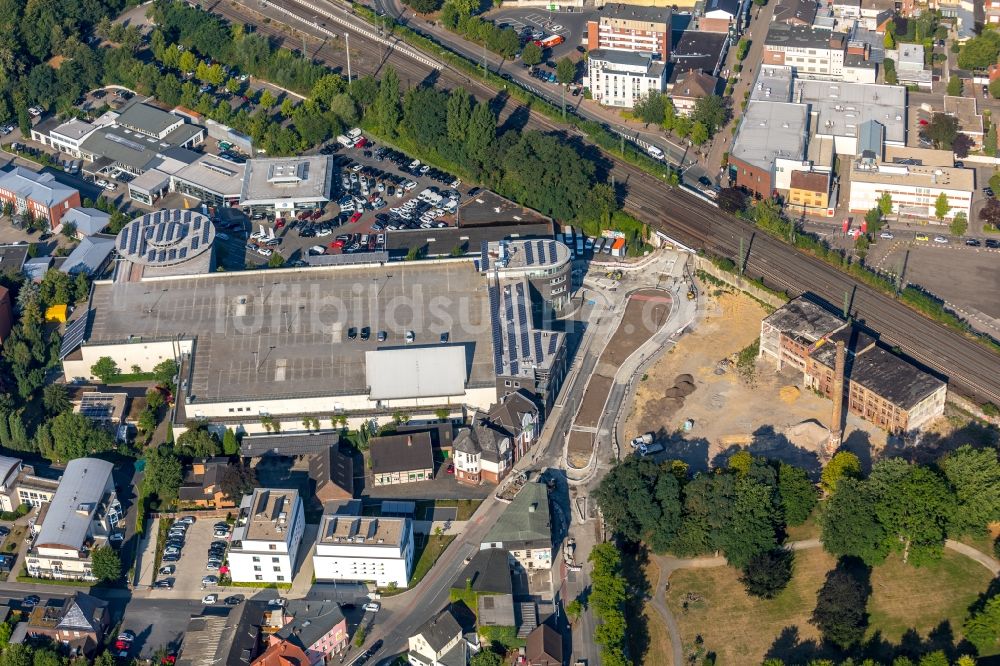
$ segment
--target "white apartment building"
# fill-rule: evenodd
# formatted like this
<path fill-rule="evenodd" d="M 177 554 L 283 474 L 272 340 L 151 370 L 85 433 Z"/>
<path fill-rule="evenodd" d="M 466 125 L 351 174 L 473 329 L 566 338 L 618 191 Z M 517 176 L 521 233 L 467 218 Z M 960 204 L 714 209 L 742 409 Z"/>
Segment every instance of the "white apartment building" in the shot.
<path fill-rule="evenodd" d="M 668 7 L 647 7 L 634 4 L 615 3 L 604 5 L 595 18 L 590 20 L 587 27 L 587 50 L 608 49 L 656 54 L 661 61 L 666 61 L 669 55 L 672 17 L 672 9 Z"/>
<path fill-rule="evenodd" d="M 383 518 L 337 515 L 325 515 L 321 521 L 313 561 L 316 581 L 374 581 L 377 586 L 384 587 L 394 584 L 399 588 L 407 588 L 414 557 L 414 544 L 412 524 L 408 518 Z"/>
<path fill-rule="evenodd" d="M 237 582 L 291 583 L 295 565 L 304 530 L 304 517 L 303 504 L 296 490 L 257 488 L 252 494 L 244 497 L 240 506 L 240 512 L 232 535 L 229 556 L 232 581 Z"/>
<path fill-rule="evenodd" d="M 641 99 L 653 91 L 662 93 L 665 88 L 665 68 L 663 63 L 655 61 L 650 53 L 642 53 L 600 49 L 589 52 L 588 65 L 587 84 L 593 99 L 606 106 L 611 106 L 631 108 Z"/>
<path fill-rule="evenodd" d="M 60 481 L 59 486 L 45 512 L 40 515 L 41 527 L 33 546 L 27 554 L 26 563 L 29 576 L 43 578 L 91 581 L 95 579 L 91 571 L 91 553 L 107 543 L 107 539 L 118 527 L 123 514 L 114 486 L 112 463 L 94 458 L 78 458 L 69 462 Z"/>
<path fill-rule="evenodd" d="M 851 212 L 863 213 L 874 207 L 884 192 L 890 193 L 893 212 L 903 217 L 919 218 L 931 222 L 947 223 L 961 212 L 969 218 L 975 182 L 973 170 L 948 167 L 875 163 L 859 160 L 852 163 L 850 177 L 849 208 Z M 937 200 L 942 193 L 946 196 L 950 208 L 942 221 L 936 215 Z"/>

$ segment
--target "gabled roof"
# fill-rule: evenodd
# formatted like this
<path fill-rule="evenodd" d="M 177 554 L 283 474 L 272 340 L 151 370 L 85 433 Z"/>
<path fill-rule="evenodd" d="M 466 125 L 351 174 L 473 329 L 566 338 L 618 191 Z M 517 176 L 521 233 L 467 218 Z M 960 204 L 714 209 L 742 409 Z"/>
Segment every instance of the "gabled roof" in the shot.
<path fill-rule="evenodd" d="M 712 95 L 715 93 L 719 79 L 700 70 L 689 70 L 679 76 L 672 89 L 671 96 L 694 99 L 698 99 Z"/>
<path fill-rule="evenodd" d="M 370 445 L 370 455 L 371 467 L 374 473 L 404 472 L 412 470 L 433 469 L 433 456 L 429 432 L 418 433 L 394 435 L 372 438 Z"/>
<path fill-rule="evenodd" d="M 21 197 L 49 207 L 59 204 L 78 192 L 73 188 L 59 183 L 51 173 L 37 173 L 16 165 L 10 172 L 0 175 L 0 188 L 7 190 Z"/>
<path fill-rule="evenodd" d="M 70 254 L 59 270 L 70 275 L 75 275 L 81 272 L 91 275 L 100 270 L 114 249 L 115 243 L 114 237 L 94 236 L 86 236 Z"/>
<path fill-rule="evenodd" d="M 547 624 L 542 624 L 532 631 L 526 639 L 525 656 L 531 666 L 563 666 L 563 644 L 562 635 Z"/>
<path fill-rule="evenodd" d="M 77 458 L 68 463 L 59 484 L 58 488 L 49 505 L 36 542 L 36 547 L 49 546 L 80 550 L 85 543 L 92 518 L 104 496 L 106 487 L 111 481 L 113 466 L 110 462 L 94 458 Z"/>
<path fill-rule="evenodd" d="M 505 548 L 492 548 L 478 551 L 459 576 L 453 586 L 454 589 L 466 589 L 466 585 L 471 585 L 472 590 L 480 593 L 497 594 L 512 594 L 513 590 L 509 561 L 511 556 Z"/>
<path fill-rule="evenodd" d="M 452 613 L 450 608 L 446 608 L 423 624 L 415 631 L 414 636 L 420 635 L 435 652 L 439 652 L 457 636 L 462 636 L 462 627 Z"/>
<path fill-rule="evenodd" d="M 462 429 L 456 439 L 454 450 L 469 454 L 482 454 L 488 461 L 496 462 L 500 461 L 502 441 L 512 437 L 512 433 L 501 425 L 490 420 L 488 416 L 477 412 L 473 417 L 471 427 Z"/>
<path fill-rule="evenodd" d="M 70 223 L 74 224 L 78 232 L 83 235 L 88 236 L 99 233 L 110 223 L 110 214 L 95 208 L 83 207 L 74 207 L 65 212 L 61 220 L 63 224 Z"/>
<path fill-rule="evenodd" d="M 78 591 L 74 596 L 67 600 L 62 618 L 57 625 L 57 629 L 64 630 L 93 632 L 100 635 L 108 612 L 108 602 Z"/>
<path fill-rule="evenodd" d="M 282 641 L 272 645 L 253 662 L 251 666 L 311 666 L 311 660 L 301 648 L 289 641 Z"/>
<path fill-rule="evenodd" d="M 345 620 L 344 616 L 336 602 L 327 600 L 293 600 L 288 602 L 283 612 L 285 624 L 280 630 L 276 632 L 275 636 L 307 650 L 339 624 Z"/>

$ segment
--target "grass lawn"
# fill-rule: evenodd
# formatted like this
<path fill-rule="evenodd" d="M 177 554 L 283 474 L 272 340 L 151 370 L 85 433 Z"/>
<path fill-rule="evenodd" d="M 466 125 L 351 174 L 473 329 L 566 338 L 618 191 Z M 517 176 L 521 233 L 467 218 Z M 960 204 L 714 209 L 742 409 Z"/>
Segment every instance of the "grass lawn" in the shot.
<path fill-rule="evenodd" d="M 827 571 L 835 565 L 834 558 L 818 548 L 796 553 L 794 577 L 788 588 L 774 600 L 766 601 L 748 597 L 738 580 L 738 571 L 728 567 L 699 570 L 680 570 L 672 575 L 667 601 L 678 620 L 685 645 L 692 644 L 698 634 L 704 638 L 706 649 L 718 653 L 718 664 L 739 664 L 760 663 L 776 638 L 787 628 L 796 628 L 800 641 L 817 640 L 818 632 L 808 621 Z M 968 605 L 988 586 L 991 576 L 987 570 L 971 560 L 946 550 L 942 562 L 920 569 L 905 565 L 895 556 L 872 572 L 872 596 L 869 602 L 870 624 L 869 635 L 879 630 L 886 641 L 898 643 L 904 631 L 913 627 L 923 638 L 943 621 L 949 621 L 957 640 Z"/>
<path fill-rule="evenodd" d="M 787 527 L 787 541 L 801 541 L 820 537 L 821 533 L 821 528 L 817 519 L 820 512 L 814 511 L 810 517 L 801 525 Z"/>
<path fill-rule="evenodd" d="M 416 586 L 428 572 L 439 557 L 456 537 L 455 535 L 448 535 L 438 536 L 430 535 L 424 538 L 420 538 L 416 547 L 417 551 L 416 555 L 417 559 L 409 584 L 410 588 Z"/>

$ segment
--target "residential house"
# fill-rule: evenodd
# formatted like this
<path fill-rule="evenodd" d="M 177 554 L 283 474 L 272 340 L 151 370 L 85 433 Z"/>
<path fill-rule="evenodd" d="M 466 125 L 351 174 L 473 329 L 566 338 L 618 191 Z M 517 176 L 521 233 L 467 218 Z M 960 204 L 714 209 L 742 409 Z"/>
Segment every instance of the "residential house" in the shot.
<path fill-rule="evenodd" d="M 564 662 L 563 653 L 563 636 L 547 623 L 543 623 L 531 632 L 526 639 L 525 652 L 525 659 L 527 666 L 563 666 Z"/>
<path fill-rule="evenodd" d="M 425 432 L 420 433 L 393 435 L 372 438 L 369 444 L 370 461 L 375 486 L 392 485 L 433 479 L 434 463 L 430 435 Z"/>
<path fill-rule="evenodd" d="M 297 490 L 258 488 L 243 498 L 232 537 L 228 556 L 232 581 L 237 582 L 291 583 L 298 553 L 304 530 L 304 513 L 302 501 Z"/>
<path fill-rule="evenodd" d="M 817 14 L 818 5 L 816 0 L 780 0 L 775 6 L 772 21 L 789 25 L 812 26 Z"/>
<path fill-rule="evenodd" d="M 353 450 L 341 447 L 335 444 L 320 452 L 307 457 L 309 478 L 314 482 L 314 494 L 320 503 L 348 500 L 354 497 L 354 459 Z"/>
<path fill-rule="evenodd" d="M 31 577 L 91 581 L 96 580 L 91 571 L 91 555 L 94 550 L 106 544 L 109 537 L 118 529 L 123 513 L 115 489 L 112 463 L 94 458 L 77 458 L 68 463 L 54 495 L 38 518 L 41 526 L 33 547 L 27 552 L 26 563 L 28 573 Z"/>
<path fill-rule="evenodd" d="M 52 173 L 37 173 L 16 165 L 10 172 L 0 173 L 0 202 L 12 205 L 15 213 L 22 215 L 29 214 L 36 219 L 46 220 L 49 230 L 58 231 L 61 226 L 61 218 L 71 208 L 81 206 L 80 192 L 57 181 Z"/>
<path fill-rule="evenodd" d="M 260 649 L 261 626 L 265 623 L 259 605 L 245 601 L 235 606 L 215 606 L 205 608 L 201 614 L 191 617 L 183 634 L 182 642 L 175 666 L 250 666 Z"/>
<path fill-rule="evenodd" d="M 379 587 L 395 586 L 406 589 L 414 560 L 414 540 L 412 522 L 409 518 L 365 517 L 354 515 L 333 514 L 324 516 L 320 524 L 313 561 L 315 576 L 317 581 L 340 580 L 373 582 Z"/>
<path fill-rule="evenodd" d="M 232 464 L 230 459 L 225 457 L 195 459 L 187 470 L 178 492 L 178 498 L 182 504 L 204 508 L 231 508 L 236 506 L 236 502 L 222 491 L 222 481 L 227 471 Z"/>
<path fill-rule="evenodd" d="M 500 482 L 534 442 L 540 429 L 540 410 L 529 394 L 522 389 L 506 395 L 485 414 L 478 412 L 473 415 L 471 426 L 460 431 L 456 439 L 454 452 L 456 477 L 458 481 L 471 484 L 488 483 L 495 484 Z"/>
<path fill-rule="evenodd" d="M 650 53 L 604 49 L 598 49 L 589 52 L 587 62 L 587 86 L 594 100 L 603 105 L 630 108 L 653 91 L 663 93 L 666 83 L 664 62 L 656 60 Z"/>
<path fill-rule="evenodd" d="M 337 602 L 324 600 L 300 599 L 289 601 L 285 607 L 271 613 L 272 619 L 280 618 L 281 626 L 268 639 L 271 646 L 288 643 L 299 648 L 306 654 L 310 665 L 315 666 L 322 664 L 345 652 L 348 646 L 349 638 L 347 622 Z"/>
<path fill-rule="evenodd" d="M 716 93 L 719 82 L 719 78 L 698 70 L 689 70 L 680 75 L 674 84 L 670 94 L 673 104 L 678 115 L 690 116 L 699 100 L 712 95 Z"/>
<path fill-rule="evenodd" d="M 829 198 L 831 183 L 831 173 L 815 171 L 793 171 L 790 177 L 790 186 L 787 201 L 787 207 L 790 211 L 803 214 L 827 217 L 833 216 L 834 211 L 830 204 Z"/>
<path fill-rule="evenodd" d="M 62 220 L 63 224 L 73 224 L 76 230 L 77 239 L 103 232 L 110 222 L 110 214 L 95 208 L 85 207 L 76 207 L 68 210 L 63 216 Z"/>
<path fill-rule="evenodd" d="M 513 560 L 526 570 L 549 569 L 552 565 L 552 552 L 553 548 L 550 515 L 546 485 L 536 481 L 526 482 L 484 538 L 480 546 L 481 550 L 492 548 L 502 548 L 509 551 Z"/>
<path fill-rule="evenodd" d="M 69 255 L 59 270 L 63 272 L 74 276 L 81 272 L 92 277 L 101 274 L 108 264 L 115 247 L 115 238 L 102 235 L 94 235 L 83 238 L 79 244 Z"/>
<path fill-rule="evenodd" d="M 514 603 L 510 553 L 502 548 L 492 548 L 478 551 L 460 574 L 453 585 L 453 589 L 475 593 L 476 618 L 478 626 L 519 626 Z M 466 598 L 467 604 L 472 602 Z"/>
<path fill-rule="evenodd" d="M 251 663 L 251 666 L 311 666 L 312 662 L 303 650 L 292 642 L 283 639 L 273 643 Z"/>
<path fill-rule="evenodd" d="M 463 638 L 463 629 L 449 607 L 432 617 L 417 629 L 414 635 L 409 638 L 407 660 L 411 666 L 467 666 L 469 652 L 467 643 Z"/>
<path fill-rule="evenodd" d="M 67 597 L 53 597 L 31 609 L 26 620 L 16 624 L 10 639 L 10 643 L 22 643 L 29 639 L 47 638 L 61 646 L 73 655 L 91 657 L 103 643 L 105 635 L 111 625 L 111 613 L 108 602 L 78 591 Z"/>
<path fill-rule="evenodd" d="M 0 456 L 0 510 L 7 512 L 11 512 L 18 508 L 21 503 L 18 499 L 15 490 L 16 482 L 19 475 L 23 468 L 23 463 L 21 459 L 5 456 Z"/>

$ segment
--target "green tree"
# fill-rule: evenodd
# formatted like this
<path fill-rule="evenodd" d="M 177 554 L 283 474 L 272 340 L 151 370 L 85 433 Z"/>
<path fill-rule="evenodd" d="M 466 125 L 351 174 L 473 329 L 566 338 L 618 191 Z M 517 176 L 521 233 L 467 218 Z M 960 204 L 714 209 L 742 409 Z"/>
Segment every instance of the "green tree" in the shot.
<path fill-rule="evenodd" d="M 984 537 L 987 533 L 987 525 L 1000 519 L 1000 463 L 997 458 L 997 451 L 991 448 L 976 449 L 966 445 L 946 455 L 939 463 L 955 494 L 956 500 L 956 507 L 948 530 L 949 534 L 956 536 L 964 534 Z"/>
<path fill-rule="evenodd" d="M 780 501 L 786 525 L 800 525 L 808 519 L 816 505 L 818 498 L 816 489 L 804 470 L 782 462 L 779 466 L 778 473 L 778 485 Z"/>
<path fill-rule="evenodd" d="M 264 89 L 261 93 L 258 101 L 261 107 L 262 107 L 266 110 L 271 108 L 275 104 L 276 100 L 274 95 L 268 89 Z"/>
<path fill-rule="evenodd" d="M 521 59 L 524 64 L 530 67 L 537 66 L 542 61 L 543 53 L 541 48 L 533 42 L 529 41 L 524 47 L 521 54 Z"/>
<path fill-rule="evenodd" d="M 109 546 L 103 546 L 94 550 L 91 555 L 91 569 L 92 573 L 97 580 L 104 582 L 110 582 L 118 580 L 121 576 L 122 568 L 121 560 L 117 552 Z"/>
<path fill-rule="evenodd" d="M 840 480 L 846 477 L 859 477 L 861 473 L 860 461 L 856 455 L 847 451 L 840 451 L 833 456 L 821 473 L 821 488 L 828 494 L 835 493 Z"/>
<path fill-rule="evenodd" d="M 625 579 L 622 573 L 621 558 L 619 552 L 613 544 L 605 542 L 593 547 L 588 558 L 592 565 L 590 604 L 599 623 L 595 630 L 593 639 L 601 648 L 601 664 L 616 665 L 625 665 L 624 647 L 626 628 L 626 622 L 623 609 L 627 596 Z"/>
<path fill-rule="evenodd" d="M 200 457 L 212 457 L 220 454 L 221 447 L 215 434 L 209 431 L 202 425 L 196 424 L 177 438 L 175 447 L 178 455 L 195 458 Z"/>
<path fill-rule="evenodd" d="M 375 116 L 375 121 L 382 133 L 390 139 L 395 139 L 402 116 L 400 101 L 399 79 L 393 67 L 387 67 L 380 81 L 378 94 L 372 108 Z"/>
<path fill-rule="evenodd" d="M 943 149 L 950 149 L 952 146 L 959 132 L 959 123 L 956 117 L 942 113 L 935 113 L 929 122 L 920 130 L 920 136 L 933 143 L 936 148 Z"/>
<path fill-rule="evenodd" d="M 239 442 L 234 431 L 230 428 L 227 428 L 224 434 L 222 446 L 224 455 L 229 456 L 233 456 L 239 454 Z"/>
<path fill-rule="evenodd" d="M 446 116 L 448 138 L 455 142 L 464 142 L 470 124 L 473 106 L 472 96 L 463 88 L 459 87 L 452 90 L 449 95 Z"/>
<path fill-rule="evenodd" d="M 889 550 L 887 531 L 876 515 L 876 498 L 864 482 L 847 475 L 837 482 L 837 490 L 825 504 L 824 509 L 820 514 L 821 538 L 824 549 L 835 556 L 851 556 L 859 558 L 871 567 L 883 562 Z"/>
<path fill-rule="evenodd" d="M 941 192 L 935 202 L 935 216 L 942 221 L 951 209 L 946 193 Z"/>
<path fill-rule="evenodd" d="M 141 412 L 137 421 L 137 427 L 139 431 L 145 434 L 150 434 L 155 429 L 157 421 L 154 412 L 147 408 Z"/>
<path fill-rule="evenodd" d="M 633 114 L 647 123 L 662 123 L 666 111 L 667 97 L 658 91 L 651 90 L 648 94 L 640 99 L 633 107 Z"/>
<path fill-rule="evenodd" d="M 965 234 L 968 228 L 968 220 L 964 211 L 959 211 L 953 218 L 949 226 L 950 231 L 953 235 L 961 237 Z"/>
<path fill-rule="evenodd" d="M 170 387 L 173 391 L 174 382 L 179 370 L 177 362 L 172 359 L 167 359 L 160 362 L 154 366 L 153 371 L 154 378 L 158 385 Z"/>
<path fill-rule="evenodd" d="M 66 388 L 64 384 L 53 383 L 46 386 L 43 390 L 43 405 L 48 413 L 52 415 L 68 410 L 71 406 Z"/>
<path fill-rule="evenodd" d="M 96 363 L 92 365 L 91 370 L 92 374 L 96 377 L 103 383 L 107 384 L 112 382 L 117 376 L 121 374 L 119 368 L 111 357 L 104 356 L 98 359 Z"/>
<path fill-rule="evenodd" d="M 773 599 L 786 588 L 792 577 L 794 556 L 791 550 L 780 548 L 758 554 L 749 560 L 743 568 L 740 580 L 749 595 L 766 599 Z"/>
<path fill-rule="evenodd" d="M 691 115 L 691 119 L 694 124 L 701 123 L 705 128 L 709 136 L 714 135 L 718 129 L 724 125 L 728 119 L 728 110 L 724 101 L 719 95 L 707 95 L 697 100 Z"/>
<path fill-rule="evenodd" d="M 33 650 L 30 646 L 19 643 L 5 645 L 2 654 L 0 654 L 0 666 L 32 666 L 32 660 Z"/>
<path fill-rule="evenodd" d="M 470 666 L 500 666 L 504 663 L 499 654 L 496 653 L 492 648 L 486 647 L 472 657 L 470 661 Z"/>
<path fill-rule="evenodd" d="M 878 209 L 883 217 L 888 216 L 892 214 L 893 200 L 890 192 L 883 192 L 878 201 Z"/>
<path fill-rule="evenodd" d="M 986 138 L 984 139 L 983 148 L 984 153 L 989 156 L 995 156 L 997 152 L 998 142 L 998 136 L 996 123 L 991 122 L 987 131 Z"/>
<path fill-rule="evenodd" d="M 819 629 L 824 640 L 846 649 L 859 642 L 864 636 L 868 621 L 866 607 L 871 588 L 863 575 L 852 570 L 857 566 L 848 565 L 842 559 L 836 568 L 828 572 L 824 584 L 817 595 L 817 604 L 809 621 Z"/>
<path fill-rule="evenodd" d="M 741 449 L 731 455 L 727 462 L 727 468 L 735 472 L 741 477 L 746 477 L 749 473 L 753 460 L 752 454 L 747 449 Z"/>
<path fill-rule="evenodd" d="M 958 57 L 958 68 L 970 70 L 984 69 L 997 62 L 998 54 L 1000 54 L 1000 34 L 993 30 L 984 30 L 980 35 L 969 40 L 961 47 Z"/>
<path fill-rule="evenodd" d="M 1000 595 L 990 598 L 978 609 L 973 610 L 965 621 L 963 628 L 964 637 L 976 647 L 980 654 L 990 654 L 995 652 L 1000 642 Z"/>
<path fill-rule="evenodd" d="M 573 82 L 576 77 L 576 66 L 574 62 L 567 57 L 563 57 L 557 62 L 556 73 L 557 81 L 564 85 L 568 85 Z"/>
<path fill-rule="evenodd" d="M 635 542 L 645 541 L 654 552 L 663 552 L 668 549 L 680 525 L 681 517 L 680 486 L 675 476 L 661 473 L 657 465 L 648 459 L 630 457 L 615 466 L 602 480 L 595 494 L 606 523 L 610 530 L 627 540 Z"/>
<path fill-rule="evenodd" d="M 703 145 L 709 138 L 709 132 L 705 125 L 699 121 L 695 121 L 691 127 L 690 140 L 696 145 Z"/>
<path fill-rule="evenodd" d="M 251 493 L 256 488 L 258 483 L 255 471 L 248 465 L 237 464 L 228 466 L 225 471 L 221 480 L 220 486 L 225 496 L 234 501 L 238 501 L 244 496 Z"/>
<path fill-rule="evenodd" d="M 442 7 L 442 0 L 405 0 L 405 4 L 409 6 L 415 11 L 422 14 L 427 14 L 436 11 Z"/>
<path fill-rule="evenodd" d="M 886 31 L 883 41 L 883 45 L 885 49 L 895 49 L 895 40 L 891 32 Z"/>
<path fill-rule="evenodd" d="M 49 423 L 53 449 L 58 460 L 65 461 L 111 450 L 115 447 L 113 438 L 107 430 L 96 426 L 86 417 L 77 413 L 68 411 L 55 416 Z"/>
<path fill-rule="evenodd" d="M 889 547 L 902 552 L 903 563 L 912 561 L 914 565 L 919 566 L 940 558 L 943 549 L 949 523 L 953 520 L 956 507 L 955 495 L 944 479 L 935 471 L 926 467 L 911 465 L 897 459 L 887 459 L 875 464 L 867 481 L 876 497 L 875 515 L 890 535 Z"/>
<path fill-rule="evenodd" d="M 268 268 L 279 268 L 283 266 L 285 262 L 284 258 L 279 252 L 275 252 L 268 258 Z"/>
<path fill-rule="evenodd" d="M 575 598 L 566 605 L 564 610 L 567 617 L 571 623 L 575 623 L 583 613 L 583 605 L 579 598 Z"/>
<path fill-rule="evenodd" d="M 164 505 L 171 505 L 177 500 L 179 488 L 183 480 L 183 467 L 175 452 L 170 447 L 164 446 L 148 448 L 145 458 L 146 462 L 143 480 L 145 493 L 155 494 Z"/>
<path fill-rule="evenodd" d="M 775 548 L 777 544 L 776 531 L 776 513 L 771 488 L 750 478 L 737 480 L 735 497 L 732 507 L 731 518 L 720 534 L 720 545 L 730 565 L 742 569 L 754 558 Z"/>

